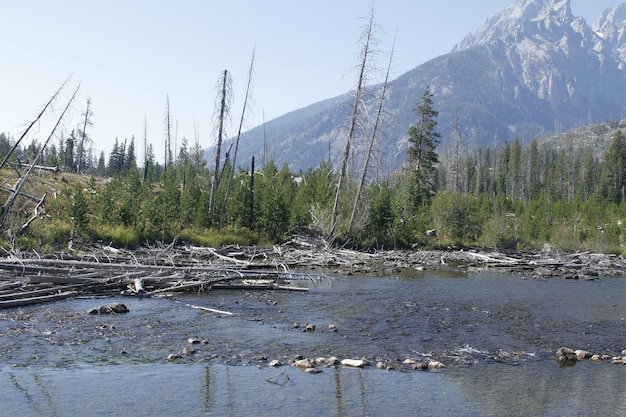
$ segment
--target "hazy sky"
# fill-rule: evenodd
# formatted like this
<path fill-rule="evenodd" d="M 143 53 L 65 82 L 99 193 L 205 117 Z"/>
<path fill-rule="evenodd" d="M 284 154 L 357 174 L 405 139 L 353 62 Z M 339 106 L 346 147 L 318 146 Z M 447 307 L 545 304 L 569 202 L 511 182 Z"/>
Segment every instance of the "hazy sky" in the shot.
<path fill-rule="evenodd" d="M 62 108 L 79 82 L 81 86 L 72 111 L 62 126 L 68 131 L 78 126 L 88 97 L 92 100 L 94 126 L 88 130 L 98 152 L 103 150 L 107 156 L 116 137 L 121 141 L 134 135 L 138 149 L 143 141 L 145 118 L 149 140 L 154 146 L 157 159 L 161 160 L 166 100 L 168 95 L 178 145 L 185 136 L 191 144 L 198 138 L 204 148 L 214 144 L 212 117 L 218 78 L 225 68 L 231 73 L 234 87 L 233 120 L 228 135 L 235 135 L 239 123 L 252 51 L 256 49 L 252 94 L 254 101 L 247 118 L 247 129 L 304 106 L 347 92 L 356 82 L 356 68 L 360 51 L 359 38 L 364 21 L 373 6 L 380 30 L 376 34 L 379 52 L 377 62 L 381 68 L 386 68 L 394 34 L 397 30 L 392 78 L 448 51 L 467 34 L 474 31 L 488 18 L 511 4 L 514 0 L 445 0 L 317 0 L 313 1 L 277 0 L 80 0 L 0 0 L 0 130 L 17 137 L 64 80 L 71 78 L 55 108 Z M 620 0 L 570 0 L 573 13 L 593 23 L 605 9 L 616 6 Z M 48 136 L 55 116 L 50 114 L 37 128 L 35 137 L 41 142 Z"/>

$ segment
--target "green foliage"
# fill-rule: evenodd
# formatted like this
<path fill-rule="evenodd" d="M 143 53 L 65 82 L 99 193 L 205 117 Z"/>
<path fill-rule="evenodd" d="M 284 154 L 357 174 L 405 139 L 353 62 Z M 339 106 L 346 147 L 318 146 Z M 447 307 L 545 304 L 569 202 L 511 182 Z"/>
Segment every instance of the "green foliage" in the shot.
<path fill-rule="evenodd" d="M 430 208 L 433 223 L 439 238 L 445 238 L 455 245 L 476 241 L 480 235 L 483 219 L 481 218 L 477 200 L 468 194 L 463 194 L 448 192 L 441 192 L 435 197 Z"/>
<path fill-rule="evenodd" d="M 138 246 L 140 242 L 140 238 L 135 228 L 118 224 L 119 225 L 110 226 L 102 225 L 96 228 L 95 232 L 98 234 L 99 239 L 110 244 L 115 247 L 130 248 Z"/>
<path fill-rule="evenodd" d="M 69 209 L 70 222 L 75 231 L 79 232 L 83 232 L 86 230 L 88 223 L 88 216 L 89 206 L 81 185 L 77 184 L 71 197 L 73 199 Z"/>
<path fill-rule="evenodd" d="M 428 86 L 422 96 L 422 101 L 417 107 L 413 109 L 418 115 L 418 119 L 415 125 L 410 126 L 408 132 L 408 140 L 410 144 L 407 150 L 409 168 L 412 174 L 411 183 L 411 187 L 409 196 L 414 209 L 429 203 L 435 191 L 434 185 L 436 169 L 436 165 L 438 162 L 438 155 L 436 151 L 441 134 L 435 130 L 437 125 L 436 119 L 438 112 L 432 108 L 433 101 L 432 100 L 433 95 Z"/>

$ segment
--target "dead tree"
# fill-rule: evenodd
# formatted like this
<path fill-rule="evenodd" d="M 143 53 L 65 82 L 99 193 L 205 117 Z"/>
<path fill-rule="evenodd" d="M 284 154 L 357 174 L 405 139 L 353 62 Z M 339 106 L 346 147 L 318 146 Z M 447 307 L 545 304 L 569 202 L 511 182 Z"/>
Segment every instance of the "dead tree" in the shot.
<path fill-rule="evenodd" d="M 227 123 L 230 116 L 230 108 L 232 101 L 232 81 L 228 71 L 224 70 L 223 75 L 218 83 L 218 88 L 219 92 L 217 98 L 217 119 L 216 134 L 217 138 L 216 155 L 212 187 L 210 196 L 209 207 L 209 218 L 212 222 L 213 209 L 219 181 L 220 167 L 221 147 Z"/>
<path fill-rule="evenodd" d="M 44 106 L 40 112 L 37 116 L 28 126 L 16 142 L 9 151 L 0 164 L 0 170 L 4 167 L 8 159 L 19 145 L 20 143 L 28 133 L 33 126 L 38 122 L 48 108 L 54 101 L 57 97 L 61 90 L 67 82 L 66 79 L 56 91 L 50 99 Z"/>
<path fill-rule="evenodd" d="M 171 142 L 171 136 L 172 138 L 171 129 L 171 121 L 170 110 L 169 95 L 167 95 L 166 102 L 165 128 L 165 141 L 164 170 L 166 170 L 168 166 L 172 159 Z"/>
<path fill-rule="evenodd" d="M 374 12 L 372 8 L 369 18 L 362 36 L 362 48 L 360 64 L 360 70 L 355 92 L 355 96 L 349 125 L 349 129 L 347 138 L 343 153 L 341 168 L 338 180 L 329 233 L 330 237 L 333 237 L 335 233 L 340 209 L 341 195 L 347 175 L 347 167 L 350 155 L 350 150 L 353 144 L 356 129 L 362 104 L 361 100 L 365 89 L 366 72 L 369 55 L 371 51 L 371 44 L 373 36 L 374 26 Z"/>
<path fill-rule="evenodd" d="M 245 119 L 245 115 L 248 105 L 250 97 L 250 90 L 253 74 L 253 68 L 255 56 L 255 49 L 253 52 L 248 75 L 248 79 L 240 121 L 236 139 L 234 153 L 231 162 L 231 167 L 226 191 L 224 201 L 222 206 L 218 228 L 221 228 L 222 224 L 223 224 L 226 211 L 226 208 L 230 194 L 236 166 L 236 161 L 238 150 L 241 134 Z"/>
<path fill-rule="evenodd" d="M 79 84 L 62 112 L 50 134 L 35 157 L 30 167 L 23 177 L 18 180 L 14 190 L 10 195 L 6 203 L 5 203 L 3 212 L 0 218 L 0 227 L 4 224 L 5 220 L 22 188 L 25 183 L 28 179 L 34 167 L 43 153 L 47 145 L 55 133 L 70 106 L 74 100 L 81 84 Z"/>
<path fill-rule="evenodd" d="M 77 163 L 77 173 L 80 174 L 82 166 L 83 152 L 85 140 L 89 140 L 87 136 L 86 131 L 87 126 L 92 126 L 92 122 L 90 118 L 93 115 L 91 109 L 91 99 L 87 97 L 87 106 L 86 110 L 84 114 L 83 126 L 80 130 L 80 139 L 78 148 Z"/>
<path fill-rule="evenodd" d="M 376 138 L 380 125 L 384 108 L 384 101 L 386 97 L 387 87 L 392 63 L 395 44 L 395 36 L 392 48 L 386 74 L 382 89 L 374 124 L 367 151 L 365 156 L 365 160 L 362 174 L 358 185 L 354 203 L 349 223 L 348 233 L 351 234 L 357 211 L 368 170 L 369 164 Z"/>

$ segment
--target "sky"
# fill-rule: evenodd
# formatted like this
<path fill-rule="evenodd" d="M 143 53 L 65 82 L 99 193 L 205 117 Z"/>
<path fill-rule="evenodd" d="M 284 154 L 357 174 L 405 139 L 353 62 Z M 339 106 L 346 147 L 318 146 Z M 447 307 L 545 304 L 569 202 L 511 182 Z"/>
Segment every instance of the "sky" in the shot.
<path fill-rule="evenodd" d="M 345 93 L 356 84 L 361 31 L 372 8 L 377 26 L 376 62 L 383 78 L 395 36 L 394 53 L 390 75 L 393 79 L 431 59 L 449 52 L 453 46 L 499 11 L 512 4 L 515 0 L 442 0 L 318 0 L 314 1 L 276 0 L 75 0 L 0 0 L 0 130 L 17 139 L 62 83 L 68 80 L 53 108 L 28 135 L 26 145 L 33 139 L 43 143 L 75 89 L 80 86 L 77 95 L 61 125 L 63 137 L 80 126 L 88 97 L 91 101 L 93 125 L 87 129 L 97 155 L 102 150 L 107 157 L 116 138 L 121 142 L 134 136 L 141 158 L 144 134 L 153 146 L 157 159 L 162 161 L 166 111 L 168 98 L 175 145 L 180 145 L 185 138 L 190 145 L 197 140 L 204 149 L 213 145 L 218 80 L 225 69 L 232 77 L 232 120 L 226 132 L 228 136 L 236 135 L 239 126 L 253 50 L 255 55 L 250 93 L 251 99 L 245 118 L 244 131 L 304 106 Z M 619 0 L 571 0 L 572 13 L 592 23 L 608 8 L 619 4 Z"/>

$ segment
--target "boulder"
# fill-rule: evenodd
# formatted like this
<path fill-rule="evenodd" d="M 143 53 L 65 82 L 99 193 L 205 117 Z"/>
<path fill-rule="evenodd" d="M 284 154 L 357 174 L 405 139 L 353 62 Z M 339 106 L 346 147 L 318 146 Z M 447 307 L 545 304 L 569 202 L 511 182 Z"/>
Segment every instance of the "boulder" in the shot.
<path fill-rule="evenodd" d="M 557 350 L 556 355 L 557 362 L 561 365 L 571 365 L 576 363 L 577 359 L 577 355 L 575 351 L 566 347 L 562 347 Z"/>
<path fill-rule="evenodd" d="M 427 366 L 429 370 L 430 369 L 440 369 L 445 367 L 446 366 L 442 363 L 438 361 L 430 361 Z"/>
<path fill-rule="evenodd" d="M 129 311 L 126 305 L 121 303 L 115 302 L 114 303 L 110 303 L 106 305 L 94 308 L 89 311 L 89 314 L 111 314 L 128 313 Z"/>
<path fill-rule="evenodd" d="M 313 362 L 312 364 L 311 360 L 305 358 L 305 359 L 296 360 L 293 364 L 293 366 L 303 369 L 312 368 L 313 366 Z"/>
<path fill-rule="evenodd" d="M 591 359 L 593 355 L 591 352 L 578 349 L 579 350 L 575 350 L 575 353 L 578 360 Z"/>

